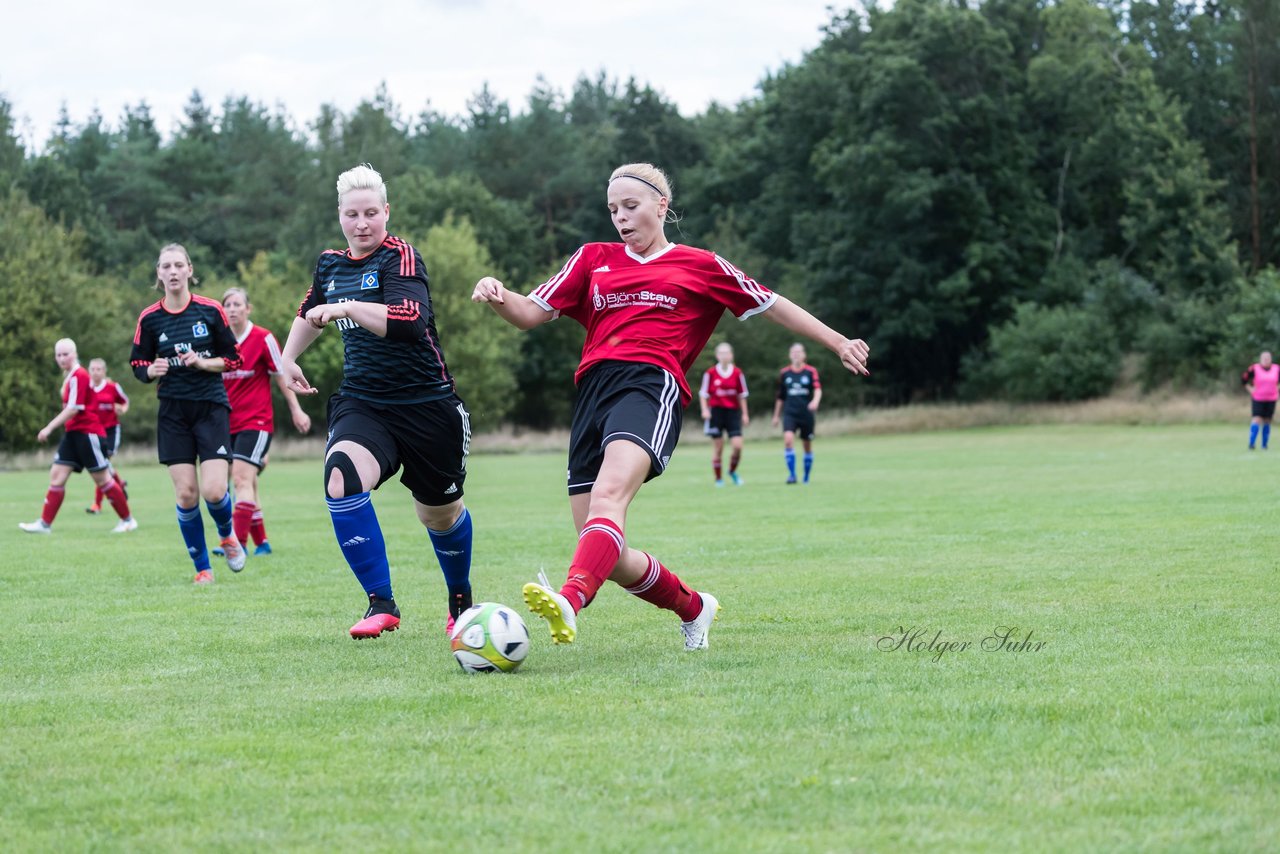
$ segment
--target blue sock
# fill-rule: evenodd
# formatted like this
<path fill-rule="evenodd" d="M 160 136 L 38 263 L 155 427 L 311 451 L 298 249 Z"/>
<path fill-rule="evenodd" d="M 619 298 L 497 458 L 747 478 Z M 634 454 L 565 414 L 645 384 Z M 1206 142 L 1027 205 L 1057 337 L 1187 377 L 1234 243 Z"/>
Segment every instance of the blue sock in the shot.
<path fill-rule="evenodd" d="M 220 502 L 214 503 L 206 501 L 206 506 L 216 525 L 219 537 L 224 539 L 231 535 L 233 529 L 232 520 L 233 507 L 229 491 Z"/>
<path fill-rule="evenodd" d="M 804 472 L 803 481 L 808 482 L 810 478 L 810 474 L 813 463 L 813 454 L 810 452 L 805 452 L 803 459 L 803 470 Z"/>
<path fill-rule="evenodd" d="M 190 508 L 176 507 L 178 523 L 184 541 L 195 568 L 197 572 L 210 569 L 210 563 L 206 545 L 202 516 L 198 504 Z"/>
<path fill-rule="evenodd" d="M 1263 424 L 1261 432 L 1261 442 L 1263 449 L 1267 449 L 1268 445 L 1271 426 L 1268 424 Z"/>
<path fill-rule="evenodd" d="M 389 567 L 383 535 L 369 493 L 365 492 L 357 495 L 338 499 L 326 498 L 335 534 L 346 560 L 367 594 L 372 594 L 384 599 L 393 599 Z"/>
<path fill-rule="evenodd" d="M 443 573 L 451 602 L 459 595 L 465 596 L 468 602 L 471 588 L 469 578 L 472 548 L 472 521 L 468 510 L 464 507 L 462 514 L 452 527 L 446 531 L 428 530 L 439 564 Z"/>
<path fill-rule="evenodd" d="M 1259 431 L 1260 424 L 1252 423 L 1250 427 L 1249 448 L 1254 448 Z"/>
<path fill-rule="evenodd" d="M 796 455 L 793 448 L 785 449 L 784 455 L 790 478 L 794 479 L 796 475 Z"/>

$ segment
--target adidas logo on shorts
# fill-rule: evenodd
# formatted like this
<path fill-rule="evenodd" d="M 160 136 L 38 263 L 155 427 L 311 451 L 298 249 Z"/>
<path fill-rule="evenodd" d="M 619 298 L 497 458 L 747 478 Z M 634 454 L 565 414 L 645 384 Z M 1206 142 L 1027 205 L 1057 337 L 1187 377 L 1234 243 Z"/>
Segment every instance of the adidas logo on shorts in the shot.
<path fill-rule="evenodd" d="M 458 488 L 456 483 L 452 483 L 448 489 L 444 490 L 444 494 L 453 494 L 457 492 Z"/>

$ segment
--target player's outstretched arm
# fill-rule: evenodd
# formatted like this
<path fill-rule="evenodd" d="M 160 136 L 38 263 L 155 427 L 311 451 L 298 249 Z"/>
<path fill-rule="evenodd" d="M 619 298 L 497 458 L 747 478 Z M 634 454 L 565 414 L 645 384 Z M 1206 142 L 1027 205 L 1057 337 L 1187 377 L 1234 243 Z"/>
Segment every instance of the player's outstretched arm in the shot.
<path fill-rule="evenodd" d="M 528 297 L 507 290 L 502 282 L 492 277 L 484 277 L 478 281 L 473 291 L 472 301 L 478 303 L 487 303 L 501 317 L 513 326 L 523 330 L 531 329 L 554 318 L 554 313 L 544 309 Z"/>
<path fill-rule="evenodd" d="M 870 375 L 866 365 L 870 350 L 864 340 L 847 338 L 829 327 L 800 306 L 779 294 L 773 305 L 765 311 L 764 315 L 785 328 L 820 344 L 838 355 L 843 365 L 854 374 Z"/>

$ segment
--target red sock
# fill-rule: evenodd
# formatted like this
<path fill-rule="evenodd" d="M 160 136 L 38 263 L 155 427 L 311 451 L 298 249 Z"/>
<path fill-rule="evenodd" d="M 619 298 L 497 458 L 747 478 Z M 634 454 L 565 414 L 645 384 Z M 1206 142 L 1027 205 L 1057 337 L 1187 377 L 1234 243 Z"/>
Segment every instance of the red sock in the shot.
<path fill-rule="evenodd" d="M 113 470 L 113 479 L 120 487 L 123 492 L 126 486 L 124 479 L 120 476 L 119 471 Z"/>
<path fill-rule="evenodd" d="M 233 514 L 233 527 L 236 538 L 242 544 L 247 543 L 253 514 L 257 509 L 257 505 L 251 502 L 239 501 L 234 505 Z"/>
<path fill-rule="evenodd" d="M 100 507 L 104 496 L 103 488 L 95 483 L 95 491 L 93 503 L 93 507 Z"/>
<path fill-rule="evenodd" d="M 259 506 L 254 512 L 251 519 L 250 534 L 256 545 L 260 545 L 267 542 L 267 538 L 262 511 Z"/>
<path fill-rule="evenodd" d="M 624 544 L 623 532 L 616 524 L 603 516 L 587 520 L 580 534 L 578 546 L 571 561 L 568 579 L 560 591 L 569 601 L 576 613 L 590 603 L 619 560 Z"/>
<path fill-rule="evenodd" d="M 722 463 L 721 458 L 717 457 L 712 461 L 715 478 L 718 481 L 722 479 Z"/>
<path fill-rule="evenodd" d="M 731 453 L 730 466 L 730 473 L 736 472 L 736 470 L 741 458 L 741 451 L 736 450 Z"/>
<path fill-rule="evenodd" d="M 45 524 L 51 526 L 65 497 L 65 487 L 61 486 L 56 487 L 50 486 L 46 494 L 42 510 L 42 519 Z"/>
<path fill-rule="evenodd" d="M 630 593 L 661 608 L 675 612 L 684 623 L 694 619 L 700 614 L 702 607 L 701 597 L 685 585 L 675 574 L 671 572 L 654 557 L 645 553 L 650 565 L 640 581 L 625 589 Z"/>
<path fill-rule="evenodd" d="M 109 482 L 107 486 L 103 491 L 104 496 L 108 499 L 119 518 L 123 520 L 130 518 L 130 511 L 127 500 L 119 483 L 114 480 Z"/>

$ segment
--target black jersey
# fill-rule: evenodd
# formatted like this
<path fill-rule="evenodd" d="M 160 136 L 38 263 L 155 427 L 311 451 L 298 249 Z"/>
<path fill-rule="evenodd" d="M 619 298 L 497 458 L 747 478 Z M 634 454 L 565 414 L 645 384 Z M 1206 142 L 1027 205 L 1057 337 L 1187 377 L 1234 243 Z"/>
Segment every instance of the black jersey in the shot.
<path fill-rule="evenodd" d="M 226 362 L 226 370 L 238 370 L 241 362 L 236 341 L 220 302 L 193 293 L 186 306 L 178 312 L 172 312 L 165 307 L 162 299 L 141 311 L 134 336 L 131 357 L 131 365 L 138 379 L 145 383 L 158 382 L 157 397 L 184 400 L 208 401 L 230 407 L 221 374 L 185 366 L 179 357 L 180 353 L 193 349 L 202 358 L 222 357 Z M 170 365 L 167 374 L 158 378 L 147 376 L 147 367 L 158 359 L 166 359 Z"/>
<path fill-rule="evenodd" d="M 777 398 L 784 401 L 784 413 L 799 415 L 806 413 L 809 402 L 813 399 L 815 390 L 820 389 L 821 385 L 816 369 L 806 363 L 798 370 L 794 370 L 789 366 L 781 370 Z"/>
<path fill-rule="evenodd" d="M 302 301 L 298 314 L 299 318 L 316 305 L 349 301 L 382 303 L 388 306 L 387 338 L 377 336 L 346 317 L 337 321 L 344 343 L 343 379 L 338 392 L 347 396 L 386 403 L 420 403 L 439 399 L 454 393 L 454 381 L 448 371 L 434 322 L 425 266 L 417 250 L 399 238 L 388 234 L 381 245 L 370 254 L 356 260 L 345 250 L 326 250 L 319 258 L 311 287 Z"/>

